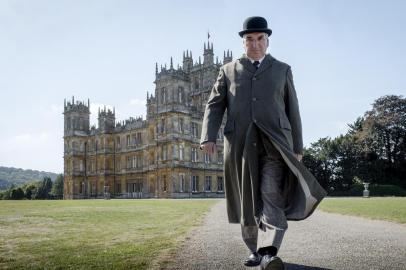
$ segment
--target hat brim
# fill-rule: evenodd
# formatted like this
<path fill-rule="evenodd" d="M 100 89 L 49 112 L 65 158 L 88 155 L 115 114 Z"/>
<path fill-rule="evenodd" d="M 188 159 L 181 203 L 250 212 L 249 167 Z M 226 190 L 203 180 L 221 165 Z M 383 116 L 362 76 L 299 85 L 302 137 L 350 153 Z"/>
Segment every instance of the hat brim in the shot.
<path fill-rule="evenodd" d="M 269 37 L 272 33 L 272 30 L 267 28 L 260 28 L 258 29 L 254 29 L 244 30 L 239 32 L 240 37 L 243 37 L 244 34 L 258 32 L 263 32 L 268 34 Z"/>

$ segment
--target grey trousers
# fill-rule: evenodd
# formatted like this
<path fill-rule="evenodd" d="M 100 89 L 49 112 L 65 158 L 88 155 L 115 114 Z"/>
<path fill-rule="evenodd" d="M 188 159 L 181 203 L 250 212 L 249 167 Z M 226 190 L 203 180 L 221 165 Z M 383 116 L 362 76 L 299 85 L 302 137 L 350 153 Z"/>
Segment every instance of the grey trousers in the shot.
<path fill-rule="evenodd" d="M 261 220 L 259 226 L 241 226 L 242 232 L 242 237 L 245 243 L 251 252 L 255 252 L 259 249 L 273 246 L 279 249 L 281 245 L 285 231 L 288 226 L 286 217 L 284 212 L 285 202 L 283 195 L 282 197 L 285 175 L 287 170 L 287 166 L 280 154 L 266 136 L 259 130 L 259 140 L 258 144 L 260 172 L 261 182 L 260 187 L 261 197 L 263 205 Z"/>

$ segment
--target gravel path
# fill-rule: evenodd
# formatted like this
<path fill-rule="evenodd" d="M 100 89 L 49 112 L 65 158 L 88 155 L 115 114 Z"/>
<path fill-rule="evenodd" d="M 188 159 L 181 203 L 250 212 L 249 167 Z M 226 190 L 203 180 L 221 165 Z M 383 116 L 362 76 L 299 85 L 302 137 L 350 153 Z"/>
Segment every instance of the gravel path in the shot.
<path fill-rule="evenodd" d="M 369 220 L 368 219 L 316 211 L 313 215 L 304 221 L 294 222 L 289 222 L 289 228 L 285 236 L 279 255 L 284 260 L 287 270 L 353 269 L 365 269 L 369 270 L 380 269 L 399 269 L 406 270 L 406 226 L 390 222 Z M 178 261 L 169 263 L 165 269 L 171 270 L 176 269 L 191 269 L 195 270 L 210 269 L 216 270 L 237 269 L 260 269 L 258 268 L 247 268 L 242 263 L 248 253 L 242 241 L 239 224 L 229 224 L 226 218 L 225 199 L 215 205 L 205 218 L 202 226 L 192 231 L 183 245 L 172 258 Z"/>

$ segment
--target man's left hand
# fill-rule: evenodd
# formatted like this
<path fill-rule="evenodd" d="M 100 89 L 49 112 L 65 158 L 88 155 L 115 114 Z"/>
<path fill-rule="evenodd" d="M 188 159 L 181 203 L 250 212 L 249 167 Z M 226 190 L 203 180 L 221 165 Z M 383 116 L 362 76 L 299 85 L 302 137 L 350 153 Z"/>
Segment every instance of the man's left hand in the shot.
<path fill-rule="evenodd" d="M 295 156 L 299 162 L 302 160 L 303 155 L 301 154 L 295 154 Z"/>

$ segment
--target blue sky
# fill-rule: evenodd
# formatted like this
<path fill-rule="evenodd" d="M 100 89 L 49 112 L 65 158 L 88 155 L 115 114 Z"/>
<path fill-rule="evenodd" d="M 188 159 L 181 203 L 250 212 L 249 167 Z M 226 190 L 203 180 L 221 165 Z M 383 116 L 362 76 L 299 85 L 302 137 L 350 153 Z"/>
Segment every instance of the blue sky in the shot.
<path fill-rule="evenodd" d="M 325 136 L 333 137 L 346 132 L 347 126 L 369 109 L 376 98 L 387 94 L 406 95 L 406 36 L 405 1 L 315 1 L 197 1 L 122 1 L 118 0 L 78 1 L 53 1 L 49 0 L 23 1 L 1 0 L 0 6 L 0 165 L 58 172 L 63 172 L 63 100 L 74 95 L 77 100 L 91 100 L 92 124 L 96 124 L 97 106 L 116 106 L 117 121 L 145 114 L 146 91 L 154 92 L 155 63 L 168 64 L 172 55 L 175 66 L 182 61 L 182 52 L 187 49 L 192 50 L 195 61 L 203 52 L 203 45 L 209 30 L 215 53 L 222 60 L 224 50 L 231 49 L 235 58 L 243 53 L 242 42 L 238 34 L 246 17 L 256 15 L 265 17 L 273 31 L 270 41 L 269 51 L 274 57 L 291 65 L 301 109 L 305 146 Z"/>

